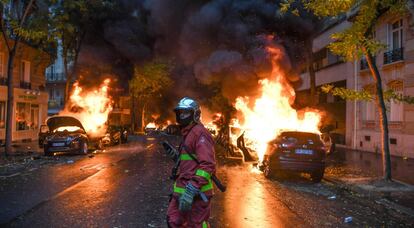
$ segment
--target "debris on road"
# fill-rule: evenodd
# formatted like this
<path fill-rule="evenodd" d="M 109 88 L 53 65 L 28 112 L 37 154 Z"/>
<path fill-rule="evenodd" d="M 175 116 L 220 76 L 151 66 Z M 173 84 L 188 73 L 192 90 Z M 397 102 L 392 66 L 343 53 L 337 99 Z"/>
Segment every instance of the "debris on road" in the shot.
<path fill-rule="evenodd" d="M 351 223 L 353 221 L 353 217 L 349 216 L 351 217 L 346 217 L 344 220 L 345 223 Z"/>
<path fill-rule="evenodd" d="M 73 160 L 69 160 L 68 159 L 67 164 L 71 164 L 75 162 Z"/>
<path fill-rule="evenodd" d="M 333 200 L 336 199 L 336 195 L 335 195 L 328 197 L 329 200 Z"/>

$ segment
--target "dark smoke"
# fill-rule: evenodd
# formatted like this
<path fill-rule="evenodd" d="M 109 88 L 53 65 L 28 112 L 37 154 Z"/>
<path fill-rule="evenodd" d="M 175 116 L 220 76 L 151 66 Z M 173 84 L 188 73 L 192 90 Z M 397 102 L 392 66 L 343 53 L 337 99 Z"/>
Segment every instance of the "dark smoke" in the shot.
<path fill-rule="evenodd" d="M 125 87 L 124 91 L 128 92 L 127 83 L 131 78 L 133 66 L 158 57 L 167 58 L 174 61 L 174 69 L 171 76 L 175 83 L 172 90 L 163 92 L 161 98 L 154 101 L 154 112 L 170 112 L 173 104 L 182 96 L 191 96 L 204 102 L 217 93 L 221 93 L 232 102 L 237 96 L 248 96 L 257 94 L 258 80 L 268 76 L 271 66 L 268 54 L 265 49 L 268 44 L 278 45 L 288 53 L 282 62 L 285 73 L 290 81 L 297 81 L 298 66 L 303 62 L 303 40 L 313 29 L 313 24 L 288 14 L 283 16 L 279 12 L 279 1 L 252 0 L 119 0 L 117 10 L 105 20 L 97 23 L 96 29 L 88 32 L 80 57 L 80 67 L 90 72 L 96 72 L 95 67 L 99 67 L 103 72 L 118 76 L 119 85 Z M 264 38 L 271 34 L 275 37 L 271 40 Z M 161 111 L 156 107 L 169 107 Z"/>

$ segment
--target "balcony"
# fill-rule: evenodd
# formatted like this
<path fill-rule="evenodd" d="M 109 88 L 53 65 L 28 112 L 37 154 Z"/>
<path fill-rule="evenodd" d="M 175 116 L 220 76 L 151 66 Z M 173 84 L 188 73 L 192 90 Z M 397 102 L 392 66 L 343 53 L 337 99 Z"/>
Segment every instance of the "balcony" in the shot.
<path fill-rule="evenodd" d="M 403 60 L 403 48 L 398 48 L 384 53 L 384 65 Z"/>
<path fill-rule="evenodd" d="M 31 89 L 31 83 L 29 82 L 21 81 L 20 84 L 20 88 L 25 89 Z"/>
<path fill-rule="evenodd" d="M 66 77 L 65 77 L 64 73 L 46 73 L 46 78 L 47 82 L 53 82 L 66 81 Z"/>
<path fill-rule="evenodd" d="M 0 85 L 7 85 L 8 80 L 7 79 L 6 77 L 0 77 Z"/>

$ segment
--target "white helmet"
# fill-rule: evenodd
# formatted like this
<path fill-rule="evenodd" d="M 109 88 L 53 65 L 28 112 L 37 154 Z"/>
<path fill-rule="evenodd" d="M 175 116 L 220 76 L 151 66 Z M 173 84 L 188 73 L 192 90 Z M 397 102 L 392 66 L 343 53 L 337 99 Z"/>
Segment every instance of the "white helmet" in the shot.
<path fill-rule="evenodd" d="M 184 97 L 179 101 L 177 105 L 174 109 L 176 116 L 177 123 L 184 126 L 188 125 L 192 121 L 196 122 L 200 122 L 201 110 L 199 104 L 194 100 L 190 98 L 186 97 Z"/>

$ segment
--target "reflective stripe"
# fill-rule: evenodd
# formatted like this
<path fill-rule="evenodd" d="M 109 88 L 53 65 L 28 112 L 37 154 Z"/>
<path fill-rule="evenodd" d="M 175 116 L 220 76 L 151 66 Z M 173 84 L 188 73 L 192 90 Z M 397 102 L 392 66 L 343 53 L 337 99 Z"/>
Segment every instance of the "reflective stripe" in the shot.
<path fill-rule="evenodd" d="M 208 228 L 208 223 L 205 221 L 203 221 L 202 226 L 202 228 Z"/>
<path fill-rule="evenodd" d="M 211 178 L 211 175 L 207 172 L 201 169 L 197 169 L 196 174 L 197 176 L 201 176 L 208 180 Z"/>
<path fill-rule="evenodd" d="M 213 187 L 211 180 L 209 180 L 209 183 L 201 187 L 201 192 L 205 192 L 210 190 L 214 188 Z M 174 183 L 173 191 L 176 193 L 183 194 L 185 192 L 185 188 L 179 187 L 176 186 L 176 183 Z"/>
<path fill-rule="evenodd" d="M 209 178 L 209 183 L 201 187 L 201 192 L 205 192 L 209 190 L 213 189 L 213 185 L 210 179 Z"/>
<path fill-rule="evenodd" d="M 193 160 L 191 156 L 188 154 L 180 154 L 180 160 L 185 160 L 185 161 L 189 160 Z M 196 157 L 196 155 L 193 155 L 193 157 Z"/>
<path fill-rule="evenodd" d="M 183 194 L 185 192 L 185 188 L 178 187 L 177 188 L 176 183 L 174 183 L 174 189 L 173 189 L 175 193 Z"/>

